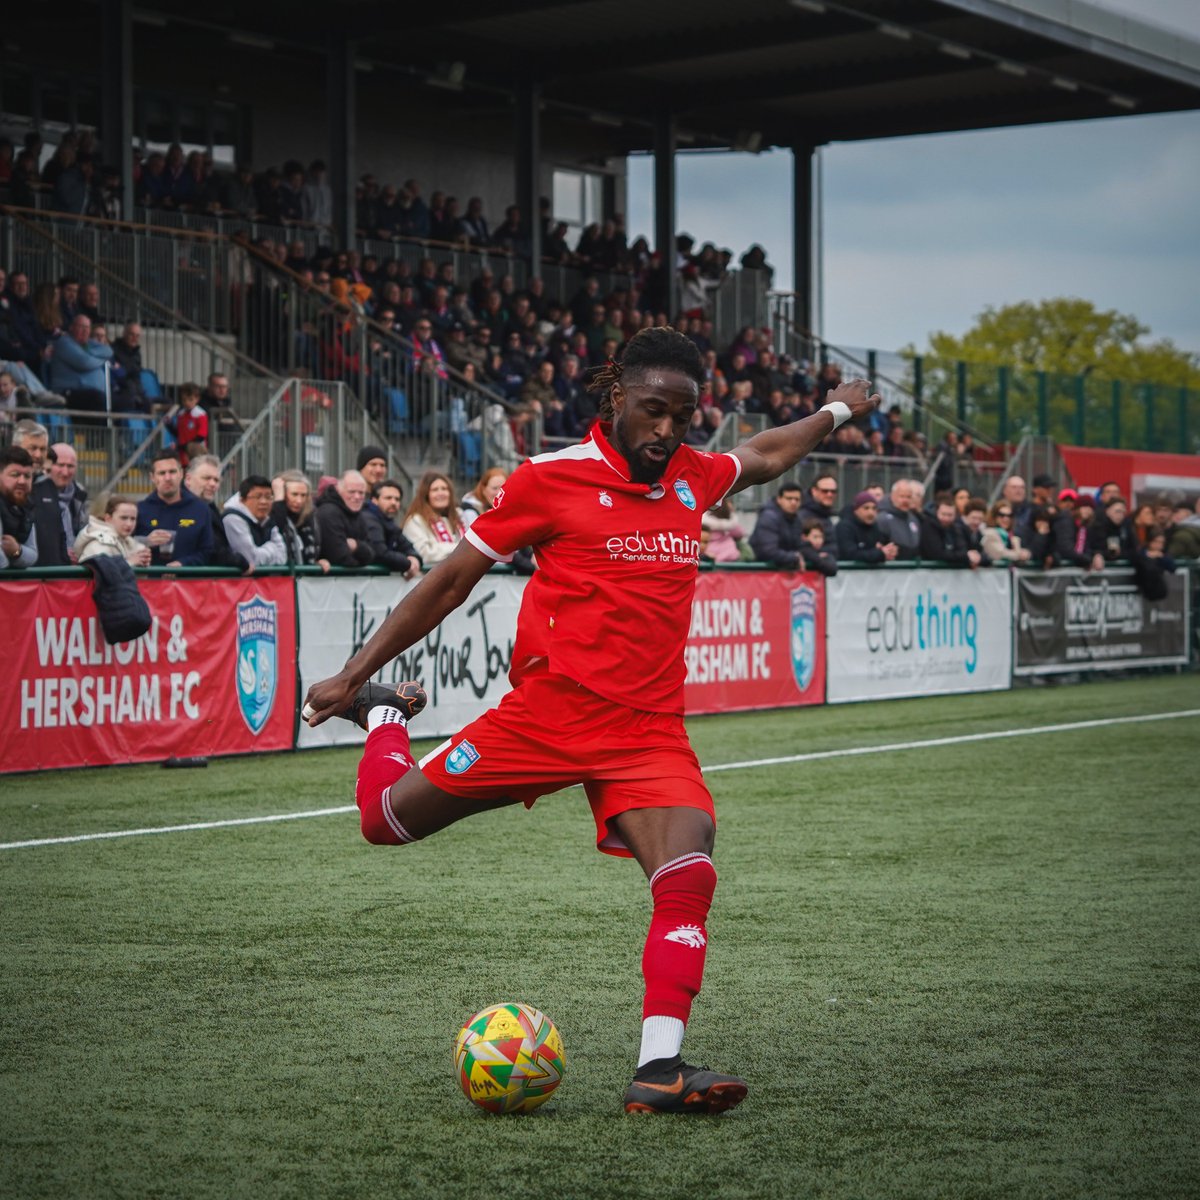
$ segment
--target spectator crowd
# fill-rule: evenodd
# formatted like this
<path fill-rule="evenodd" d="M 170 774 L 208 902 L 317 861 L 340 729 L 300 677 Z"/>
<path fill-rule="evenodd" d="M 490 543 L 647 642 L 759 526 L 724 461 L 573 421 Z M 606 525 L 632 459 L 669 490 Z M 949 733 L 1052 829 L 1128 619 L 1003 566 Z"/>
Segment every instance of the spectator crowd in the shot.
<path fill-rule="evenodd" d="M 152 490 L 145 496 L 107 495 L 93 505 L 79 480 L 76 450 L 69 442 L 50 443 L 47 427 L 24 418 L 13 426 L 11 445 L 0 451 L 0 515 L 4 570 L 71 565 L 98 555 L 118 555 L 134 566 L 188 567 L 219 566 L 245 571 L 283 566 L 354 567 L 377 565 L 408 578 L 449 556 L 472 521 L 489 506 L 506 481 L 506 470 L 491 466 L 461 503 L 448 474 L 430 470 L 420 478 L 406 507 L 404 486 L 388 474 L 388 452 L 381 446 L 363 446 L 350 470 L 322 480 L 315 492 L 301 470 L 243 477 L 233 494 L 219 504 L 220 462 L 193 442 L 186 461 L 175 447 L 157 451 L 151 464 Z M 1132 563 L 1148 579 L 1174 568 L 1174 558 L 1200 558 L 1200 506 L 1165 494 L 1131 512 L 1116 483 L 1105 483 L 1096 494 L 1057 486 L 1052 476 L 1035 476 L 1031 496 L 1023 479 L 1010 475 L 992 506 L 964 490 L 938 493 L 925 505 L 923 485 L 913 479 L 898 479 L 887 492 L 871 484 L 843 502 L 835 475 L 819 475 L 807 489 L 786 482 L 758 514 L 748 538 L 747 521 L 728 501 L 703 516 L 702 562 L 760 561 L 785 570 L 809 569 L 835 575 L 839 562 L 872 565 L 908 561 L 980 568 L 990 565 L 1075 566 L 1094 572 L 1116 561 Z M 519 554 L 516 569 L 533 572 L 533 557 Z"/>

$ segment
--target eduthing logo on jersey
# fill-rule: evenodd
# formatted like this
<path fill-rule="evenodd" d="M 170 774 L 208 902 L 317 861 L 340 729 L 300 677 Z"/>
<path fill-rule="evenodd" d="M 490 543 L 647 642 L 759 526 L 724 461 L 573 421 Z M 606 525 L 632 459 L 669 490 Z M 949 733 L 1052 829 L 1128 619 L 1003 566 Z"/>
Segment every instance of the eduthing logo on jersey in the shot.
<path fill-rule="evenodd" d="M 687 481 L 681 479 L 674 482 L 674 490 L 681 503 L 690 510 L 695 510 L 696 506 L 696 499 Z"/>
<path fill-rule="evenodd" d="M 236 606 L 237 631 L 236 686 L 240 710 L 249 729 L 255 736 L 261 732 L 273 708 L 277 684 L 277 605 L 256 595 L 251 599 Z"/>
<path fill-rule="evenodd" d="M 802 586 L 792 590 L 790 595 L 791 627 L 790 635 L 792 668 L 799 691 L 806 691 L 812 682 L 815 670 L 817 654 L 816 633 L 816 596 L 813 588 Z"/>
<path fill-rule="evenodd" d="M 449 774 L 459 775 L 465 773 L 480 757 L 479 751 L 468 741 L 464 741 L 450 751 L 446 760 L 446 769 Z"/>

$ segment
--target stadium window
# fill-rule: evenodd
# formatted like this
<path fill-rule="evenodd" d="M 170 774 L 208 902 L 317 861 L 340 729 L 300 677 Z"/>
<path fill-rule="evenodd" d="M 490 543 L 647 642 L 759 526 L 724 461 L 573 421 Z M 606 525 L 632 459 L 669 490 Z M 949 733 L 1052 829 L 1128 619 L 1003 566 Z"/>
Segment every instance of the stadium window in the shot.
<path fill-rule="evenodd" d="M 573 245 L 586 226 L 603 220 L 603 176 L 594 173 L 556 169 L 553 173 L 552 197 L 553 219 L 568 224 L 568 239 Z"/>
<path fill-rule="evenodd" d="M 94 130 L 98 128 L 101 122 L 101 113 L 100 94 L 98 88 L 88 85 L 76 84 L 76 99 L 75 126 Z"/>
<path fill-rule="evenodd" d="M 15 119 L 22 124 L 27 123 L 32 124 L 34 119 L 33 88 L 33 76 L 29 70 L 5 63 L 0 74 L 0 115 L 7 119 Z"/>
<path fill-rule="evenodd" d="M 43 124 L 51 127 L 60 126 L 64 129 L 69 129 L 73 123 L 73 117 L 70 91 L 66 83 L 56 80 L 48 80 L 41 85 L 41 119 Z"/>

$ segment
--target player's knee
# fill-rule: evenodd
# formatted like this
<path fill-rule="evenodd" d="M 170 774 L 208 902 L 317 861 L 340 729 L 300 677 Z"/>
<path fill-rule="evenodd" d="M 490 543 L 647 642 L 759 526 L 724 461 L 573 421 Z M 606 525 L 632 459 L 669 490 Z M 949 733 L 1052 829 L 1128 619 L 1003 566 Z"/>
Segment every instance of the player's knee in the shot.
<path fill-rule="evenodd" d="M 389 791 L 385 790 L 373 800 L 365 803 L 359 800 L 360 814 L 360 829 L 365 840 L 374 845 L 405 845 L 417 840 L 397 818 L 391 806 Z"/>
<path fill-rule="evenodd" d="M 682 856 L 663 865 L 651 876 L 650 885 L 656 907 L 677 903 L 700 905 L 706 910 L 712 901 L 717 882 L 717 874 L 713 863 L 707 854 L 697 852 Z"/>

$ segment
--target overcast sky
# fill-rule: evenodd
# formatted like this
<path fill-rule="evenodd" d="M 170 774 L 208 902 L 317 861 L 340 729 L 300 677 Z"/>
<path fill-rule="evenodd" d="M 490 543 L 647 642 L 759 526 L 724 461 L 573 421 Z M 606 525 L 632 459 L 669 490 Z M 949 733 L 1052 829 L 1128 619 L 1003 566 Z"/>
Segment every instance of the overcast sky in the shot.
<path fill-rule="evenodd" d="M 1158 337 L 1169 337 L 1182 347 L 1200 354 L 1200 113 L 1193 112 L 832 145 L 822 151 L 824 231 L 824 334 L 837 345 L 894 349 L 911 342 L 922 348 L 933 330 L 962 333 L 985 306 L 1071 294 L 1137 316 Z M 678 156 L 678 229 L 740 252 L 756 240 L 766 248 L 780 288 L 791 287 L 791 152 Z M 1101 6 L 1149 19 L 1200 39 L 1200 0 L 1092 0 Z M 652 235 L 652 159 L 630 159 L 628 215 L 631 232 Z"/>

